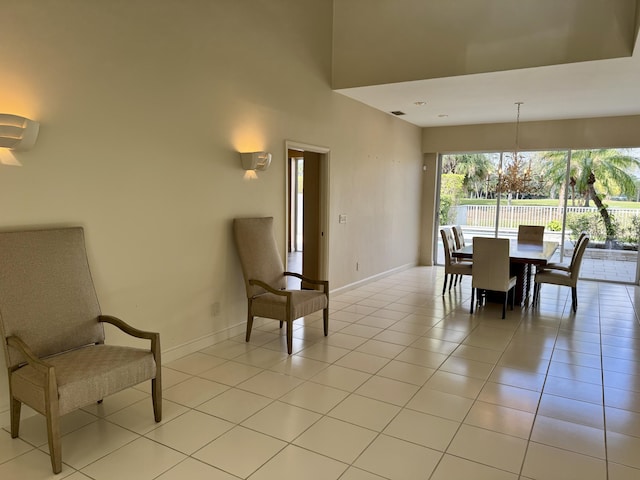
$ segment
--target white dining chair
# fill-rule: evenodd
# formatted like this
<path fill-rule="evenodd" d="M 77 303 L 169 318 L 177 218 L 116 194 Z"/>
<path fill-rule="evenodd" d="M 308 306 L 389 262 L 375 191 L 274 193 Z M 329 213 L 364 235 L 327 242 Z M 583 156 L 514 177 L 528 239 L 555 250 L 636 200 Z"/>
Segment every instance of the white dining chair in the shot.
<path fill-rule="evenodd" d="M 510 274 L 510 240 L 505 238 L 495 238 L 473 237 L 472 290 L 470 313 L 474 312 L 474 298 L 477 294 L 479 305 L 481 299 L 486 298 L 485 291 L 504 292 L 502 319 L 506 317 L 506 308 L 508 297 L 511 292 L 511 310 L 514 306 L 516 277 Z"/>
<path fill-rule="evenodd" d="M 544 283 L 571 287 L 572 299 L 572 309 L 575 314 L 577 310 L 578 301 L 577 296 L 577 284 L 581 265 L 584 252 L 589 242 L 589 237 L 585 235 L 581 240 L 577 247 L 568 270 L 561 270 L 557 269 L 551 270 L 543 270 L 535 274 L 534 285 L 534 294 L 533 305 L 539 305 L 541 284 Z"/>
<path fill-rule="evenodd" d="M 517 239 L 519 243 L 543 243 L 544 231 L 545 227 L 536 225 L 519 225 Z"/>
<path fill-rule="evenodd" d="M 443 243 L 445 258 L 445 274 L 442 295 L 444 295 L 447 288 L 447 281 L 449 281 L 449 291 L 456 279 L 456 286 L 457 284 L 457 275 L 472 275 L 472 263 L 468 262 L 459 262 L 453 257 L 453 253 L 455 250 L 455 240 L 451 228 L 442 228 L 440 231 Z"/>
<path fill-rule="evenodd" d="M 576 242 L 575 241 L 573 252 L 569 263 L 557 262 L 548 262 L 547 264 L 540 268 L 540 270 L 558 270 L 569 271 L 571 267 L 571 263 L 573 262 L 578 251 L 578 247 L 585 236 L 587 235 L 586 232 L 582 232 L 579 236 Z"/>

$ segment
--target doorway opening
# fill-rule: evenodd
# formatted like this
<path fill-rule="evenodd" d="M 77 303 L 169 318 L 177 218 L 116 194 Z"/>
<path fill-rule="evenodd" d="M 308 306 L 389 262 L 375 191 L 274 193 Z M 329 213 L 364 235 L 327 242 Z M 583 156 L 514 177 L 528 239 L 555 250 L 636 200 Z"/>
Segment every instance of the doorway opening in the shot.
<path fill-rule="evenodd" d="M 287 228 L 286 233 L 287 247 L 286 270 L 315 279 L 326 279 L 328 275 L 327 269 L 328 221 L 328 149 L 294 142 L 286 142 L 287 162 L 287 190 L 286 194 Z M 294 278 L 294 282 L 300 282 Z"/>
<path fill-rule="evenodd" d="M 287 270 L 296 273 L 302 273 L 303 237 L 304 186 L 304 158 L 303 153 L 295 150 L 289 150 L 288 158 L 289 164 L 289 195 L 290 197 L 289 228 L 287 258 Z"/>

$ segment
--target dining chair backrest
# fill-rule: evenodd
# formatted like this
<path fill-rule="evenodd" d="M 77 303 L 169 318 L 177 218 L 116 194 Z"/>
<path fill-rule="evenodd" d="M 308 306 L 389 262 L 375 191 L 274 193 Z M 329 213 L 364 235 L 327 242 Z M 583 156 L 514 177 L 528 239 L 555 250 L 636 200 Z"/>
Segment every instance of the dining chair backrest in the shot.
<path fill-rule="evenodd" d="M 456 225 L 451 227 L 455 241 L 456 247 L 457 250 L 466 246 L 464 236 L 462 229 L 460 225 Z"/>
<path fill-rule="evenodd" d="M 445 265 L 450 266 L 453 262 L 453 257 L 452 255 L 455 250 L 455 240 L 451 229 L 447 227 L 440 229 L 440 231 L 443 243 L 445 258 Z"/>
<path fill-rule="evenodd" d="M 581 232 L 579 236 L 574 245 L 574 248 L 571 259 L 571 263 L 573 263 L 576 256 L 581 242 L 586 236 L 586 232 Z"/>
<path fill-rule="evenodd" d="M 584 253 L 589 242 L 589 236 L 583 235 L 574 251 L 574 255 L 570 264 L 570 274 L 571 278 L 577 280 L 579 276 L 582 260 Z"/>
<path fill-rule="evenodd" d="M 519 225 L 518 230 L 518 242 L 529 243 L 543 243 L 544 231 L 545 227 L 536 225 Z"/>
<path fill-rule="evenodd" d="M 503 292 L 509 291 L 510 273 L 510 239 L 502 238 L 473 237 L 473 244 L 472 287 L 482 289 Z"/>

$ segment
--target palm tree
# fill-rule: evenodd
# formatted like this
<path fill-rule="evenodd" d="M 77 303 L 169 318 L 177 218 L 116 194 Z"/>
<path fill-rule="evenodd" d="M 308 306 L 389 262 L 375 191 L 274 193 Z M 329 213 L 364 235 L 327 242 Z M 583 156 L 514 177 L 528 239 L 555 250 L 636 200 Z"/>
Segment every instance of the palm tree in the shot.
<path fill-rule="evenodd" d="M 594 150 L 578 150 L 572 151 L 570 173 L 572 191 L 577 192 L 584 200 L 584 206 L 588 207 L 592 200 L 601 216 L 605 226 L 608 243 L 612 241 L 615 235 L 615 231 L 612 220 L 606 207 L 602 201 L 603 195 L 618 191 L 632 198 L 636 196 L 636 177 L 631 173 L 640 170 L 640 159 L 617 149 L 598 149 Z M 566 167 L 566 152 L 562 151 L 546 152 L 542 156 L 545 162 L 545 177 L 548 182 L 562 187 L 565 183 Z M 598 193 L 595 186 L 596 182 L 600 184 L 598 188 L 602 193 Z"/>
<path fill-rule="evenodd" d="M 443 157 L 442 173 L 454 173 L 464 175 L 464 186 L 467 192 L 474 192 L 476 197 L 480 198 L 480 192 L 484 185 L 487 176 L 493 168 L 493 166 L 487 154 L 457 154 L 455 155 L 447 155 Z"/>

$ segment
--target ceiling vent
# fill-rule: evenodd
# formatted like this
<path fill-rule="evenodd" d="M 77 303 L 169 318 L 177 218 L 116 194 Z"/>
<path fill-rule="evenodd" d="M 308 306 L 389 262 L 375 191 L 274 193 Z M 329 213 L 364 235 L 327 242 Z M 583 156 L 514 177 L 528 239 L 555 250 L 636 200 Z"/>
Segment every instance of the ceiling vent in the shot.
<path fill-rule="evenodd" d="M 406 113 L 401 111 L 398 110 L 394 111 L 389 112 L 393 114 L 394 115 L 399 116 L 406 115 L 404 114 Z"/>

